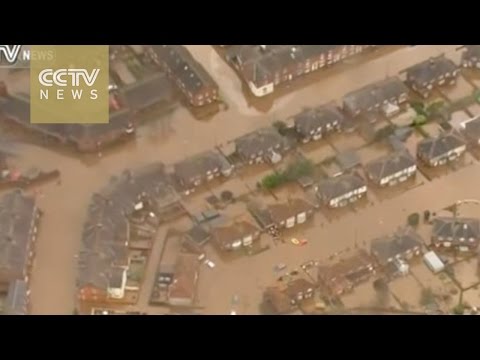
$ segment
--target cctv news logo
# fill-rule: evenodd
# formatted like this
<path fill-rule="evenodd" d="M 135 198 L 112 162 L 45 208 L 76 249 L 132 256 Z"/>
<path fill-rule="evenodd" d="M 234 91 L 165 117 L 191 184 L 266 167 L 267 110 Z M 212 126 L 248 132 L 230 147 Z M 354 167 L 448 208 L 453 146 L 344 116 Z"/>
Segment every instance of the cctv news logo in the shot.
<path fill-rule="evenodd" d="M 23 45 L 0 45 L 0 67 L 14 67 L 18 68 L 24 67 L 28 67 L 29 63 L 32 59 L 52 59 L 56 56 L 53 50 L 37 52 L 27 48 Z"/>
<path fill-rule="evenodd" d="M 32 50 L 41 52 L 48 51 L 54 51 L 55 55 L 54 59 L 30 59 L 30 77 L 31 123 L 87 123 L 91 124 L 108 123 L 109 117 L 109 95 L 108 91 L 109 79 L 109 57 L 108 46 L 98 46 L 71 45 L 67 46 L 33 46 Z"/>
<path fill-rule="evenodd" d="M 52 69 L 47 69 L 43 70 L 39 73 L 38 80 L 45 88 L 40 90 L 40 100 L 48 100 L 51 95 L 56 97 L 57 100 L 64 100 L 66 95 L 64 90 L 70 90 L 67 96 L 71 96 L 72 100 L 81 100 L 83 96 L 88 96 L 90 100 L 98 100 L 98 90 L 93 87 L 101 69 L 96 68 L 90 71 L 86 69 L 60 69 L 56 70 Z M 84 89 L 78 89 L 84 85 L 88 87 L 87 94 L 84 95 Z M 52 94 L 51 94 L 50 90 L 53 86 L 57 87 L 56 91 Z"/>

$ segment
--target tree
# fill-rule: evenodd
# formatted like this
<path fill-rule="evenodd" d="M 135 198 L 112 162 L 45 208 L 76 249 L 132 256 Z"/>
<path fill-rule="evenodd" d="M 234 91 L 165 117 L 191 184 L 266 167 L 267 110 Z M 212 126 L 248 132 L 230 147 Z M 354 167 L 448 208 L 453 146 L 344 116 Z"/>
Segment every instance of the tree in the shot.
<path fill-rule="evenodd" d="M 459 303 L 459 304 L 455 306 L 452 310 L 453 314 L 458 315 L 463 315 L 465 311 L 465 305 L 463 303 Z"/>
<path fill-rule="evenodd" d="M 424 288 L 421 293 L 420 304 L 423 306 L 427 306 L 435 303 L 435 296 L 431 288 Z"/>
<path fill-rule="evenodd" d="M 408 225 L 413 226 L 411 227 L 416 227 L 419 225 L 420 219 L 420 215 L 417 213 L 413 213 L 408 216 L 407 221 Z"/>
<path fill-rule="evenodd" d="M 424 222 L 429 222 L 430 218 L 430 214 L 431 215 L 429 210 L 425 210 L 424 213 Z"/>
<path fill-rule="evenodd" d="M 278 120 L 274 122 L 273 125 L 281 135 L 285 135 L 287 131 L 288 127 L 285 122 Z"/>
<path fill-rule="evenodd" d="M 284 174 L 287 179 L 291 181 L 294 181 L 302 177 L 312 175 L 314 170 L 314 166 L 311 160 L 307 159 L 305 159 L 294 163 L 290 164 L 287 168 Z"/>
<path fill-rule="evenodd" d="M 275 173 L 268 175 L 262 179 L 262 186 L 265 188 L 270 190 L 275 188 L 285 183 L 287 179 L 283 173 Z"/>
<path fill-rule="evenodd" d="M 427 117 L 424 115 L 418 115 L 413 119 L 412 126 L 413 127 L 420 127 L 426 124 L 427 122 Z"/>

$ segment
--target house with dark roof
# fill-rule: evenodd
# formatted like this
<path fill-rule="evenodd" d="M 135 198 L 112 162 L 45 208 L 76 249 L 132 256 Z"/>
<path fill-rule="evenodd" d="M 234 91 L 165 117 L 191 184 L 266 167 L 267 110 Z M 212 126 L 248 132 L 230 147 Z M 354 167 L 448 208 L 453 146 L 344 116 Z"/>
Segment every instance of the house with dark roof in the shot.
<path fill-rule="evenodd" d="M 377 112 L 382 112 L 387 116 L 392 116 L 400 111 L 400 106 L 408 102 L 408 89 L 400 79 L 396 77 L 391 77 L 366 86 L 346 94 L 343 98 L 343 108 L 350 116 L 355 117 L 362 115 L 368 115 Z"/>
<path fill-rule="evenodd" d="M 402 228 L 390 236 L 386 236 L 372 240 L 371 245 L 371 253 L 375 258 L 380 266 L 385 267 L 396 260 L 410 261 L 414 256 L 420 256 L 422 252 L 422 238 L 409 226 Z"/>
<path fill-rule="evenodd" d="M 473 251 L 478 248 L 480 240 L 480 222 L 478 219 L 470 218 L 446 217 L 438 217 L 433 220 L 433 226 L 431 240 L 432 244 L 437 247 L 452 248 L 462 251 Z"/>
<path fill-rule="evenodd" d="M 467 68 L 473 68 L 480 69 L 480 45 L 465 45 L 457 49 L 462 51 L 461 60 L 461 66 Z"/>
<path fill-rule="evenodd" d="M 477 148 L 480 146 L 480 117 L 476 117 L 476 118 L 469 120 L 464 123 L 464 127 L 462 130 L 462 134 L 471 146 L 472 145 Z"/>
<path fill-rule="evenodd" d="M 376 46 L 377 45 L 235 45 L 228 48 L 226 56 L 227 60 L 238 72 L 249 88 L 253 95 L 260 97 L 270 94 L 274 91 L 275 87 L 283 83 L 289 82 L 296 78 L 309 73 L 334 64 Z"/>
<path fill-rule="evenodd" d="M 337 132 L 341 131 L 345 117 L 343 113 L 336 107 L 334 103 L 330 103 L 314 109 L 307 109 L 298 114 L 293 117 L 294 127 L 296 131 L 304 143 L 314 140 L 318 140 L 322 138 L 326 135 L 332 132 Z"/>
<path fill-rule="evenodd" d="M 314 213 L 314 208 L 312 204 L 302 199 L 294 198 L 295 199 L 290 199 L 286 202 L 273 204 L 267 206 L 266 209 L 272 223 L 278 228 L 292 228 L 297 225 L 305 223 L 308 219 L 312 217 Z"/>
<path fill-rule="evenodd" d="M 253 164 L 263 163 L 267 161 L 273 163 L 277 163 L 282 160 L 282 156 L 289 150 L 291 149 L 291 145 L 288 140 L 281 135 L 275 128 L 271 127 L 267 128 L 263 128 L 235 139 L 235 151 L 244 163 Z"/>
<path fill-rule="evenodd" d="M 161 102 L 168 102 L 172 100 L 173 93 L 172 90 L 172 86 L 166 74 L 161 72 L 155 72 L 129 85 L 122 87 L 118 92 L 120 96 L 124 101 L 129 109 L 130 109 L 134 112 L 141 112 Z"/>
<path fill-rule="evenodd" d="M 223 155 L 217 151 L 210 150 L 196 155 L 174 164 L 174 173 L 180 187 L 185 193 L 187 195 L 194 191 L 196 187 L 197 187 L 220 176 L 227 177 L 231 175 L 233 171 L 233 167 Z"/>
<path fill-rule="evenodd" d="M 36 205 L 34 198 L 23 193 L 22 191 L 17 190 L 6 194 L 0 199 L 0 291 L 6 291 L 12 282 L 16 280 L 20 280 L 25 281 L 28 285 L 30 276 L 31 268 L 35 254 L 35 245 L 41 212 Z"/>
<path fill-rule="evenodd" d="M 356 173 L 344 174 L 336 177 L 324 179 L 325 180 L 320 181 L 316 187 L 316 192 L 317 196 L 321 202 L 329 207 L 334 208 L 342 207 L 359 200 L 367 195 L 367 186 L 365 181 L 361 176 Z"/>
<path fill-rule="evenodd" d="M 211 76 L 207 72 L 200 63 L 196 61 L 189 51 L 183 45 L 151 45 L 147 51 L 155 63 L 159 65 L 173 80 L 179 89 L 187 99 L 192 106 L 197 107 L 209 104 L 218 100 L 219 94 L 218 86 Z"/>
<path fill-rule="evenodd" d="M 334 263 L 328 264 L 320 264 L 318 268 L 318 281 L 323 290 L 334 296 L 340 296 L 353 290 L 355 286 L 369 279 L 376 271 L 376 265 L 374 259 L 364 250 L 359 250 L 354 253 L 345 257 Z"/>
<path fill-rule="evenodd" d="M 121 300 L 125 296 L 127 273 L 130 266 L 129 248 L 131 231 L 134 227 L 133 217 L 140 212 L 147 212 L 148 216 L 154 215 L 157 225 L 184 211 L 177 194 L 173 189 L 171 181 L 165 170 L 165 166 L 161 163 L 155 163 L 132 171 L 127 170 L 117 177 L 113 177 L 107 186 L 92 197 L 82 235 L 82 249 L 79 253 L 77 287 L 79 300 L 86 303 L 110 301 L 114 299 Z"/>
<path fill-rule="evenodd" d="M 452 131 L 443 133 L 434 138 L 427 138 L 418 143 L 417 148 L 417 157 L 430 167 L 435 167 L 447 164 L 449 162 L 459 159 L 466 151 L 466 144 L 463 138 L 462 139 L 458 133 Z"/>
<path fill-rule="evenodd" d="M 414 176 L 415 176 L 417 168 L 415 160 L 407 151 L 400 151 L 376 159 L 366 164 L 364 168 L 368 178 L 371 181 L 376 185 L 381 186 L 393 186 L 399 183 L 406 181 Z"/>
<path fill-rule="evenodd" d="M 175 306 L 191 306 L 194 304 L 196 296 L 200 267 L 200 263 L 197 255 L 182 253 L 178 255 L 174 268 L 174 275 L 173 280 L 168 289 L 168 304 Z"/>
<path fill-rule="evenodd" d="M 238 250 L 245 247 L 251 247 L 260 237 L 260 229 L 247 221 L 239 221 L 241 222 L 236 222 L 229 225 L 219 226 L 213 226 L 211 230 L 212 240 L 219 249 L 223 251 L 227 251 Z"/>
<path fill-rule="evenodd" d="M 9 315 L 29 315 L 30 299 L 30 291 L 27 282 L 20 280 L 15 280 L 10 283 L 4 305 L 4 314 Z"/>
<path fill-rule="evenodd" d="M 111 112 L 109 123 L 105 124 L 32 124 L 30 121 L 30 102 L 29 95 L 19 94 L 4 99 L 0 104 L 0 118 L 6 122 L 13 123 L 21 127 L 55 140 L 63 144 L 71 144 L 78 150 L 82 152 L 88 152 L 97 151 L 117 141 L 134 133 L 135 129 L 132 112 L 127 108 Z"/>
<path fill-rule="evenodd" d="M 263 300 L 266 305 L 268 305 L 271 310 L 274 314 L 287 314 L 296 310 L 303 302 L 313 298 L 315 293 L 315 285 L 309 281 L 303 278 L 297 278 L 287 283 L 286 285 L 273 287 L 268 287 L 263 294 Z"/>
<path fill-rule="evenodd" d="M 434 87 L 439 86 L 455 84 L 460 72 L 460 70 L 454 62 L 443 55 L 431 58 L 415 65 L 405 70 L 406 76 L 406 84 L 423 97 L 428 99 Z"/>

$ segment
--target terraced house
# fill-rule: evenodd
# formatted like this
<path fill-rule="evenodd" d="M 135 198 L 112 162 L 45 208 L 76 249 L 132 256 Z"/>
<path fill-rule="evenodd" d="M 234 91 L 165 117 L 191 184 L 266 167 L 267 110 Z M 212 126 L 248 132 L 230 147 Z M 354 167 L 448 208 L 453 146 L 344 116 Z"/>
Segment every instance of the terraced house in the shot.
<path fill-rule="evenodd" d="M 378 45 L 234 45 L 229 48 L 226 56 L 227 60 L 239 73 L 242 78 L 248 86 L 253 95 L 260 97 L 273 93 L 276 87 L 283 83 L 289 82 L 298 77 L 334 64 L 339 62 L 347 58 L 363 52 L 368 49 L 376 47 Z"/>
<path fill-rule="evenodd" d="M 439 247 L 456 249 L 463 252 L 476 250 L 480 242 L 480 222 L 478 219 L 470 218 L 444 217 L 438 217 L 433 220 L 433 225 L 431 241 L 434 246 Z"/>
<path fill-rule="evenodd" d="M 220 176 L 229 177 L 233 171 L 233 167 L 222 154 L 216 151 L 206 151 L 206 152 L 199 154 L 174 164 L 174 174 L 181 188 L 187 195 L 194 191 L 196 187 L 197 187 Z"/>
<path fill-rule="evenodd" d="M 366 196 L 367 190 L 367 186 L 365 181 L 359 174 L 354 173 L 352 174 L 344 174 L 336 177 L 323 180 L 316 186 L 316 192 L 317 196 L 321 202 L 329 207 L 334 208 L 342 207 L 357 201 Z"/>
<path fill-rule="evenodd" d="M 7 303 L 12 313 L 20 312 L 23 313 L 28 313 L 29 309 L 29 284 L 31 273 L 31 269 L 35 254 L 35 245 L 40 218 L 41 213 L 35 203 L 35 199 L 18 190 L 13 192 L 8 193 L 0 199 L 0 293 L 7 294 Z"/>
<path fill-rule="evenodd" d="M 417 168 L 415 160 L 407 151 L 400 151 L 393 154 L 387 155 L 372 161 L 365 165 L 365 171 L 370 181 L 379 186 L 393 186 L 406 181 L 414 176 L 415 176 Z"/>
<path fill-rule="evenodd" d="M 218 86 L 211 76 L 207 72 L 200 63 L 196 61 L 188 50 L 183 45 L 152 45 L 148 47 L 148 51 L 153 61 L 161 67 L 173 80 L 179 89 L 191 105 L 195 107 L 203 106 L 214 102 L 218 100 L 219 92 Z"/>
<path fill-rule="evenodd" d="M 461 47 L 457 50 L 462 50 L 461 64 L 463 67 L 468 68 L 474 68 L 479 69 L 480 67 L 480 45 L 466 45 Z"/>
<path fill-rule="evenodd" d="M 249 222 L 245 221 L 243 221 L 223 226 L 216 226 L 211 229 L 212 239 L 218 248 L 223 251 L 227 251 L 238 250 L 244 247 L 250 247 L 260 238 L 260 230 L 255 226 Z"/>
<path fill-rule="evenodd" d="M 379 266 L 380 266 L 387 270 L 392 264 L 395 272 L 399 271 L 394 267 L 400 266 L 402 261 L 409 261 L 416 257 L 420 256 L 422 252 L 422 238 L 410 227 L 407 226 L 400 229 L 393 234 L 372 240 L 371 245 L 371 253 L 375 258 Z"/>
<path fill-rule="evenodd" d="M 392 116 L 400 112 L 402 106 L 408 102 L 408 89 L 400 79 L 396 77 L 391 77 L 385 79 L 353 91 L 347 94 L 343 98 L 343 108 L 350 116 L 355 117 L 362 115 L 368 115 L 374 112 L 381 112 L 386 116 Z"/>
<path fill-rule="evenodd" d="M 332 132 L 337 132 L 341 131 L 345 116 L 332 102 L 314 109 L 308 109 L 293 117 L 293 125 L 300 138 L 303 143 L 307 143 L 311 141 L 315 141 L 320 139 Z"/>
<path fill-rule="evenodd" d="M 439 135 L 435 138 L 430 138 L 422 140 L 417 147 L 417 156 L 427 165 L 431 167 L 435 167 L 447 164 L 449 162 L 459 159 L 466 151 L 466 142 L 455 132 L 447 132 Z"/>
<path fill-rule="evenodd" d="M 276 129 L 272 127 L 273 128 L 264 128 L 245 135 L 235 140 L 235 151 L 236 153 L 244 163 L 252 165 L 266 162 L 277 163 L 281 161 L 283 156 L 292 146 L 287 139 L 280 135 Z"/>
<path fill-rule="evenodd" d="M 406 74 L 406 84 L 423 97 L 428 99 L 434 87 L 439 86 L 455 84 L 460 72 L 460 70 L 454 62 L 443 55 L 429 59 L 405 70 Z"/>

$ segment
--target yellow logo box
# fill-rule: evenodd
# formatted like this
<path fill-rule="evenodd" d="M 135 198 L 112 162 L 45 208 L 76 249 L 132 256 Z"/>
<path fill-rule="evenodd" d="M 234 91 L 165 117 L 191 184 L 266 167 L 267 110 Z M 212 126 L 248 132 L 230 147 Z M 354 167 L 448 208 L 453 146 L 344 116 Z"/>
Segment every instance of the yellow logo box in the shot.
<path fill-rule="evenodd" d="M 42 124 L 96 124 L 109 123 L 109 45 L 79 45 L 43 46 L 32 46 L 31 53 L 42 54 L 49 54 L 49 56 L 39 56 L 31 57 L 30 64 L 30 83 L 31 123 Z"/>

